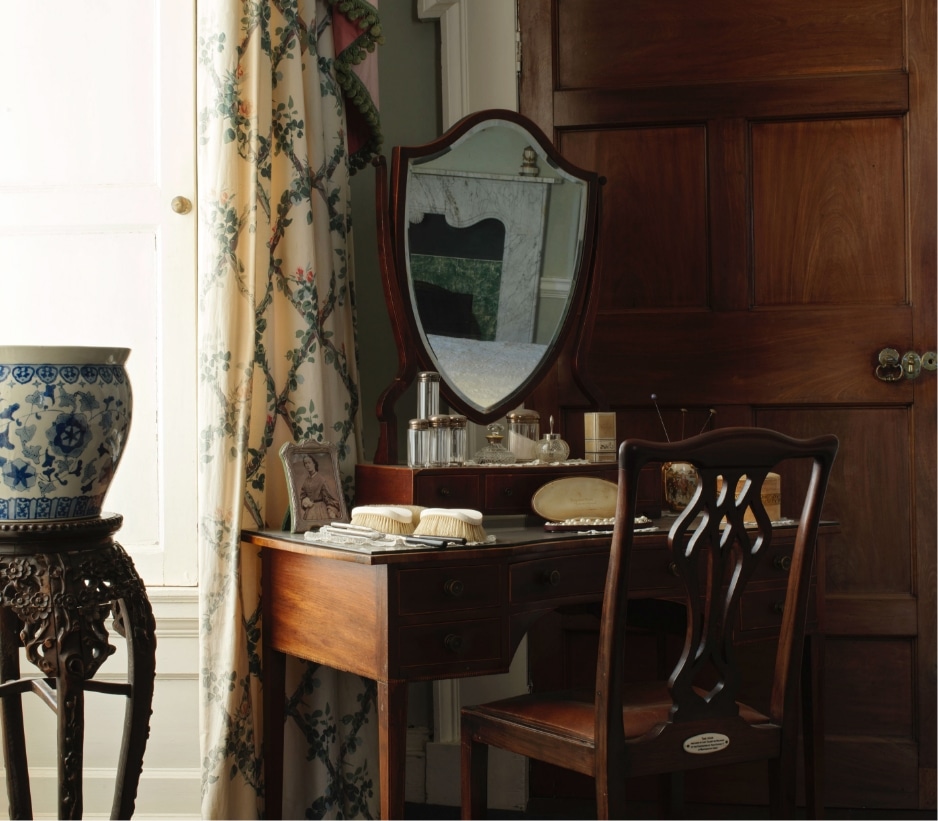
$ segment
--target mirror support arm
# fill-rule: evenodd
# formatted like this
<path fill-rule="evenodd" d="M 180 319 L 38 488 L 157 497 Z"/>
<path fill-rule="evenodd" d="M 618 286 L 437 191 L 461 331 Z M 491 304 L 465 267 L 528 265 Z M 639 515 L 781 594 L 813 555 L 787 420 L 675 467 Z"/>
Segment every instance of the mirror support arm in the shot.
<path fill-rule="evenodd" d="M 389 205 L 386 161 L 384 155 L 373 158 L 372 163 L 376 171 L 376 217 L 379 261 L 387 303 L 392 309 L 389 313 L 398 354 L 398 371 L 392 382 L 379 397 L 377 404 L 377 416 L 379 420 L 379 441 L 373 460 L 375 464 L 396 464 L 398 459 L 397 421 L 394 407 L 416 375 L 416 367 L 407 353 L 411 344 L 409 332 L 402 319 L 403 315 L 398 304 L 401 297 L 399 290 L 392 234 L 389 224 Z"/>

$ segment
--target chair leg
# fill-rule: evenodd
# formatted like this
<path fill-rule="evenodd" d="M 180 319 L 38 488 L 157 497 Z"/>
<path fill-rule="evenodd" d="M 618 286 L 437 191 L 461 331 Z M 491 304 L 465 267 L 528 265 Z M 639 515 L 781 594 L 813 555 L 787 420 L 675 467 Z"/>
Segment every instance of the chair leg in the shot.
<path fill-rule="evenodd" d="M 769 807 L 770 817 L 774 819 L 791 819 L 795 817 L 796 790 L 795 778 L 796 756 L 794 745 L 789 741 L 783 741 L 783 748 L 779 757 L 768 761 L 769 793 Z M 786 747 L 793 748 L 787 751 Z"/>
<path fill-rule="evenodd" d="M 684 772 L 675 772 L 673 773 L 663 773 L 657 777 L 659 818 L 685 818 L 684 791 Z"/>
<path fill-rule="evenodd" d="M 823 690 L 823 684 L 821 680 L 824 642 L 822 635 L 808 633 L 805 637 L 804 658 L 802 668 L 802 688 L 801 692 L 802 730 L 805 770 L 804 774 L 805 782 L 806 818 L 824 819 L 824 755 L 823 708 L 820 694 Z"/>
<path fill-rule="evenodd" d="M 111 819 L 129 819 L 133 814 L 146 745 L 149 737 L 155 674 L 155 625 L 151 607 L 145 595 L 129 594 L 113 604 L 115 629 L 125 636 L 128 653 L 128 681 L 131 690 L 126 705 L 122 741 L 111 813 Z"/>
<path fill-rule="evenodd" d="M 33 818 L 28 770 L 21 694 L 12 693 L 0 699 L 0 721 L 2 725 L 3 756 L 5 764 L 10 819 Z M 20 678 L 18 630 L 19 622 L 14 613 L 4 606 L 0 610 L 0 684 Z"/>
<path fill-rule="evenodd" d="M 58 777 L 59 819 L 81 819 L 83 812 L 83 783 L 84 695 L 83 676 L 66 673 L 56 678 L 56 686 L 58 703 L 57 714 L 58 738 Z"/>
<path fill-rule="evenodd" d="M 461 744 L 461 815 L 464 820 L 483 819 L 487 816 L 488 746 L 473 740 L 471 721 L 463 716 L 462 721 Z"/>

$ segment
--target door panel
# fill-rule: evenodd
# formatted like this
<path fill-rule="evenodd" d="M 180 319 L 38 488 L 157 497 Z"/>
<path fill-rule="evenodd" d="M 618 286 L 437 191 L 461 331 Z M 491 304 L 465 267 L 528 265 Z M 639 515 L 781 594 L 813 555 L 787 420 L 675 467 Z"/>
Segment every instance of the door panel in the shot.
<path fill-rule="evenodd" d="M 675 7 L 650 0 L 611 4 L 591 0 L 519 0 L 522 40 L 521 109 L 540 124 L 572 162 L 606 176 L 598 261 L 582 332 L 527 403 L 543 414 L 555 414 L 576 452 L 584 409 L 615 410 L 618 435 L 666 438 L 649 395 L 655 392 L 670 438 L 699 431 L 713 407 L 715 426 L 762 424 L 800 437 L 833 431 L 842 441 L 824 513 L 842 524 L 825 548 L 825 577 L 827 803 L 832 806 L 935 807 L 935 402 L 936 374 L 887 384 L 874 376 L 880 349 L 933 351 L 936 343 L 935 4 L 926 0 L 838 0 L 826 2 L 726 0 Z M 544 639 L 531 647 L 562 646 Z"/>
<path fill-rule="evenodd" d="M 564 33 L 558 44 L 558 88 L 617 88 L 622 85 L 643 86 L 732 81 L 742 77 L 757 78 L 902 68 L 902 0 L 827 0 L 809 5 L 800 0 L 727 0 L 705 3 L 663 3 L 653 0 L 611 3 L 606 0 L 570 0 L 555 3 L 558 30 Z"/>
<path fill-rule="evenodd" d="M 753 305 L 825 304 L 850 302 L 887 305 L 907 302 L 906 270 L 903 125 L 900 117 L 761 123 L 752 126 Z"/>

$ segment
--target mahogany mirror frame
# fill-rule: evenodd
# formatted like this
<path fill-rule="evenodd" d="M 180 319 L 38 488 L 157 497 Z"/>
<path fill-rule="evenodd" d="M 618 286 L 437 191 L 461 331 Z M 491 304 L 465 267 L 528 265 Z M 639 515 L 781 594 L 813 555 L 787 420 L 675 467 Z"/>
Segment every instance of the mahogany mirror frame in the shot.
<path fill-rule="evenodd" d="M 486 424 L 500 418 L 519 405 L 554 365 L 571 334 L 576 332 L 589 291 L 595 259 L 601 197 L 600 192 L 605 179 L 566 160 L 536 124 L 525 116 L 511 110 L 489 109 L 469 114 L 436 140 L 419 146 L 397 146 L 393 148 L 390 175 L 383 155 L 373 161 L 376 171 L 376 220 L 379 260 L 387 305 L 398 354 L 398 368 L 395 377 L 378 399 L 376 412 L 379 423 L 379 441 L 373 460 L 375 464 L 398 464 L 398 438 L 395 405 L 420 371 L 437 369 L 422 337 L 415 309 L 410 297 L 409 268 L 405 255 L 404 232 L 408 229 L 406 209 L 406 180 L 411 161 L 440 154 L 474 128 L 490 120 L 508 121 L 526 130 L 554 166 L 585 183 L 584 226 L 581 248 L 565 315 L 545 355 L 527 379 L 501 401 L 484 412 L 469 404 L 447 383 L 445 375 L 441 373 L 440 394 L 452 412 L 461 413 L 476 424 Z"/>

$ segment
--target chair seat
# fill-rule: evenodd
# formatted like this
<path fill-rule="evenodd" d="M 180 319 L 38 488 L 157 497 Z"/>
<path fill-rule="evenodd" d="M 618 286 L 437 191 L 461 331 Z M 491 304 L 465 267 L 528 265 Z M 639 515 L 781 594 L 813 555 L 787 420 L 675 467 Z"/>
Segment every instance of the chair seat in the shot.
<path fill-rule="evenodd" d="M 533 730 L 588 744 L 593 744 L 595 719 L 594 692 L 585 690 L 527 694 L 488 703 L 480 706 L 463 708 L 463 712 L 478 718 L 506 721 L 528 727 Z M 645 735 L 657 726 L 668 721 L 672 702 L 666 682 L 643 682 L 626 685 L 624 693 L 623 724 L 626 738 L 637 738 Z M 769 717 L 748 705 L 739 702 L 740 716 L 748 725 L 770 724 Z M 701 697 L 706 692 L 694 687 Z"/>

